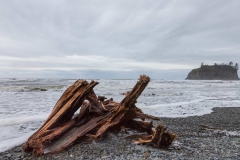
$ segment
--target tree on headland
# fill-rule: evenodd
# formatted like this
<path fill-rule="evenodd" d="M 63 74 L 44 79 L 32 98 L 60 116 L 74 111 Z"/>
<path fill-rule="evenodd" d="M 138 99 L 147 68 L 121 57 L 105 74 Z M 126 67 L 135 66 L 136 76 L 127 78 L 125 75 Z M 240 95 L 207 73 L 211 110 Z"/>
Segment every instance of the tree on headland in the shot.
<path fill-rule="evenodd" d="M 239 68 L 238 63 L 237 62 L 234 67 L 236 67 L 234 68 L 238 70 Z"/>
<path fill-rule="evenodd" d="M 222 63 L 220 64 L 214 63 L 214 66 L 229 66 L 233 68 L 238 70 L 239 68 L 239 67 L 237 62 L 234 66 L 234 64 L 231 60 L 229 63 Z M 209 64 L 204 64 L 202 61 L 201 66 L 202 67 L 207 67 L 208 65 Z"/>

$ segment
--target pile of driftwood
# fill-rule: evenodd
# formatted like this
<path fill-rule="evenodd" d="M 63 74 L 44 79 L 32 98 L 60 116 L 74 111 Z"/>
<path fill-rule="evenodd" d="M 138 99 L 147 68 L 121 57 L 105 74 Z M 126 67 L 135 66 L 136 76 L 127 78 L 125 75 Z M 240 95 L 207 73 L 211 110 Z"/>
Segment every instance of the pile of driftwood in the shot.
<path fill-rule="evenodd" d="M 163 125 L 159 124 L 154 130 L 153 127 L 152 122 L 143 121 L 146 119 L 159 120 L 159 117 L 155 117 L 150 115 L 144 114 L 135 104 L 138 98 L 148 84 L 150 80 L 149 76 L 142 75 L 132 90 L 133 91 L 128 92 L 124 99 L 119 103 L 112 100 L 112 98 L 107 100 L 104 96 L 97 96 L 92 89 L 99 83 L 94 81 L 88 82 L 84 80 L 78 80 L 66 90 L 56 104 L 53 110 L 45 122 L 28 140 L 23 146 L 23 150 L 26 152 L 32 152 L 36 157 L 45 154 L 52 154 L 57 153 L 76 143 L 80 143 L 92 139 L 96 139 L 105 135 L 110 132 L 117 132 L 124 128 L 127 128 L 141 132 L 146 132 L 146 134 L 136 135 L 129 136 L 134 140 L 134 144 L 147 143 L 151 143 L 160 148 L 168 148 L 176 137 L 176 135 L 170 132 L 167 132 Z M 80 112 L 76 115 L 75 112 L 80 108 Z"/>

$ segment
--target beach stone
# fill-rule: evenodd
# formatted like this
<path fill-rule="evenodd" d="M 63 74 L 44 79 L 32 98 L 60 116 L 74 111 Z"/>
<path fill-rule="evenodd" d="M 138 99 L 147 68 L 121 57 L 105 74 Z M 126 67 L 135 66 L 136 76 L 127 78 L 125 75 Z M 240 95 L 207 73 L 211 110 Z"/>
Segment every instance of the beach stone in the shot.
<path fill-rule="evenodd" d="M 15 152 L 22 152 L 22 151 L 21 147 L 17 147 L 14 151 Z"/>
<path fill-rule="evenodd" d="M 12 153 L 13 157 L 20 158 L 22 155 L 22 153 L 20 152 L 14 152 Z"/>
<path fill-rule="evenodd" d="M 9 153 L 5 156 L 9 158 L 13 156 Z"/>
<path fill-rule="evenodd" d="M 150 157 L 150 152 L 148 151 L 146 151 L 143 155 L 143 159 L 148 159 L 149 155 Z"/>
<path fill-rule="evenodd" d="M 155 159 L 151 159 L 154 160 L 162 160 L 162 158 L 153 158 Z"/>

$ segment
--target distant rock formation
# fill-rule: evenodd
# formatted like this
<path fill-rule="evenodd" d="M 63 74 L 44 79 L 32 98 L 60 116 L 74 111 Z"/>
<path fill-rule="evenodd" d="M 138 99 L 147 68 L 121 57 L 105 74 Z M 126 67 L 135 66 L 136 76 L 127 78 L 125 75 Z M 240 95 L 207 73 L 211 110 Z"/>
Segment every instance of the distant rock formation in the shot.
<path fill-rule="evenodd" d="M 233 63 L 231 62 L 228 64 L 216 64 L 215 62 L 215 65 L 203 65 L 203 62 L 200 68 L 194 69 L 189 73 L 186 79 L 193 80 L 239 80 L 237 72 L 238 68 L 238 66 L 237 62 L 235 66 L 232 66 Z"/>

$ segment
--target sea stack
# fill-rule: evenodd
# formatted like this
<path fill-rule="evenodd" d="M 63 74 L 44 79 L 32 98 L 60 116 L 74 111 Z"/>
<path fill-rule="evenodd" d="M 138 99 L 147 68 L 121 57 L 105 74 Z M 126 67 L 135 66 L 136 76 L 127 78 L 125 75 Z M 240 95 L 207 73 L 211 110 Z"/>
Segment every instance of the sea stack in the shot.
<path fill-rule="evenodd" d="M 232 62 L 228 63 L 230 64 L 216 64 L 216 63 L 213 65 L 205 65 L 202 63 L 200 68 L 194 69 L 189 73 L 186 79 L 191 80 L 239 80 L 237 72 L 238 70 L 238 66 L 237 62 L 234 66 Z"/>

